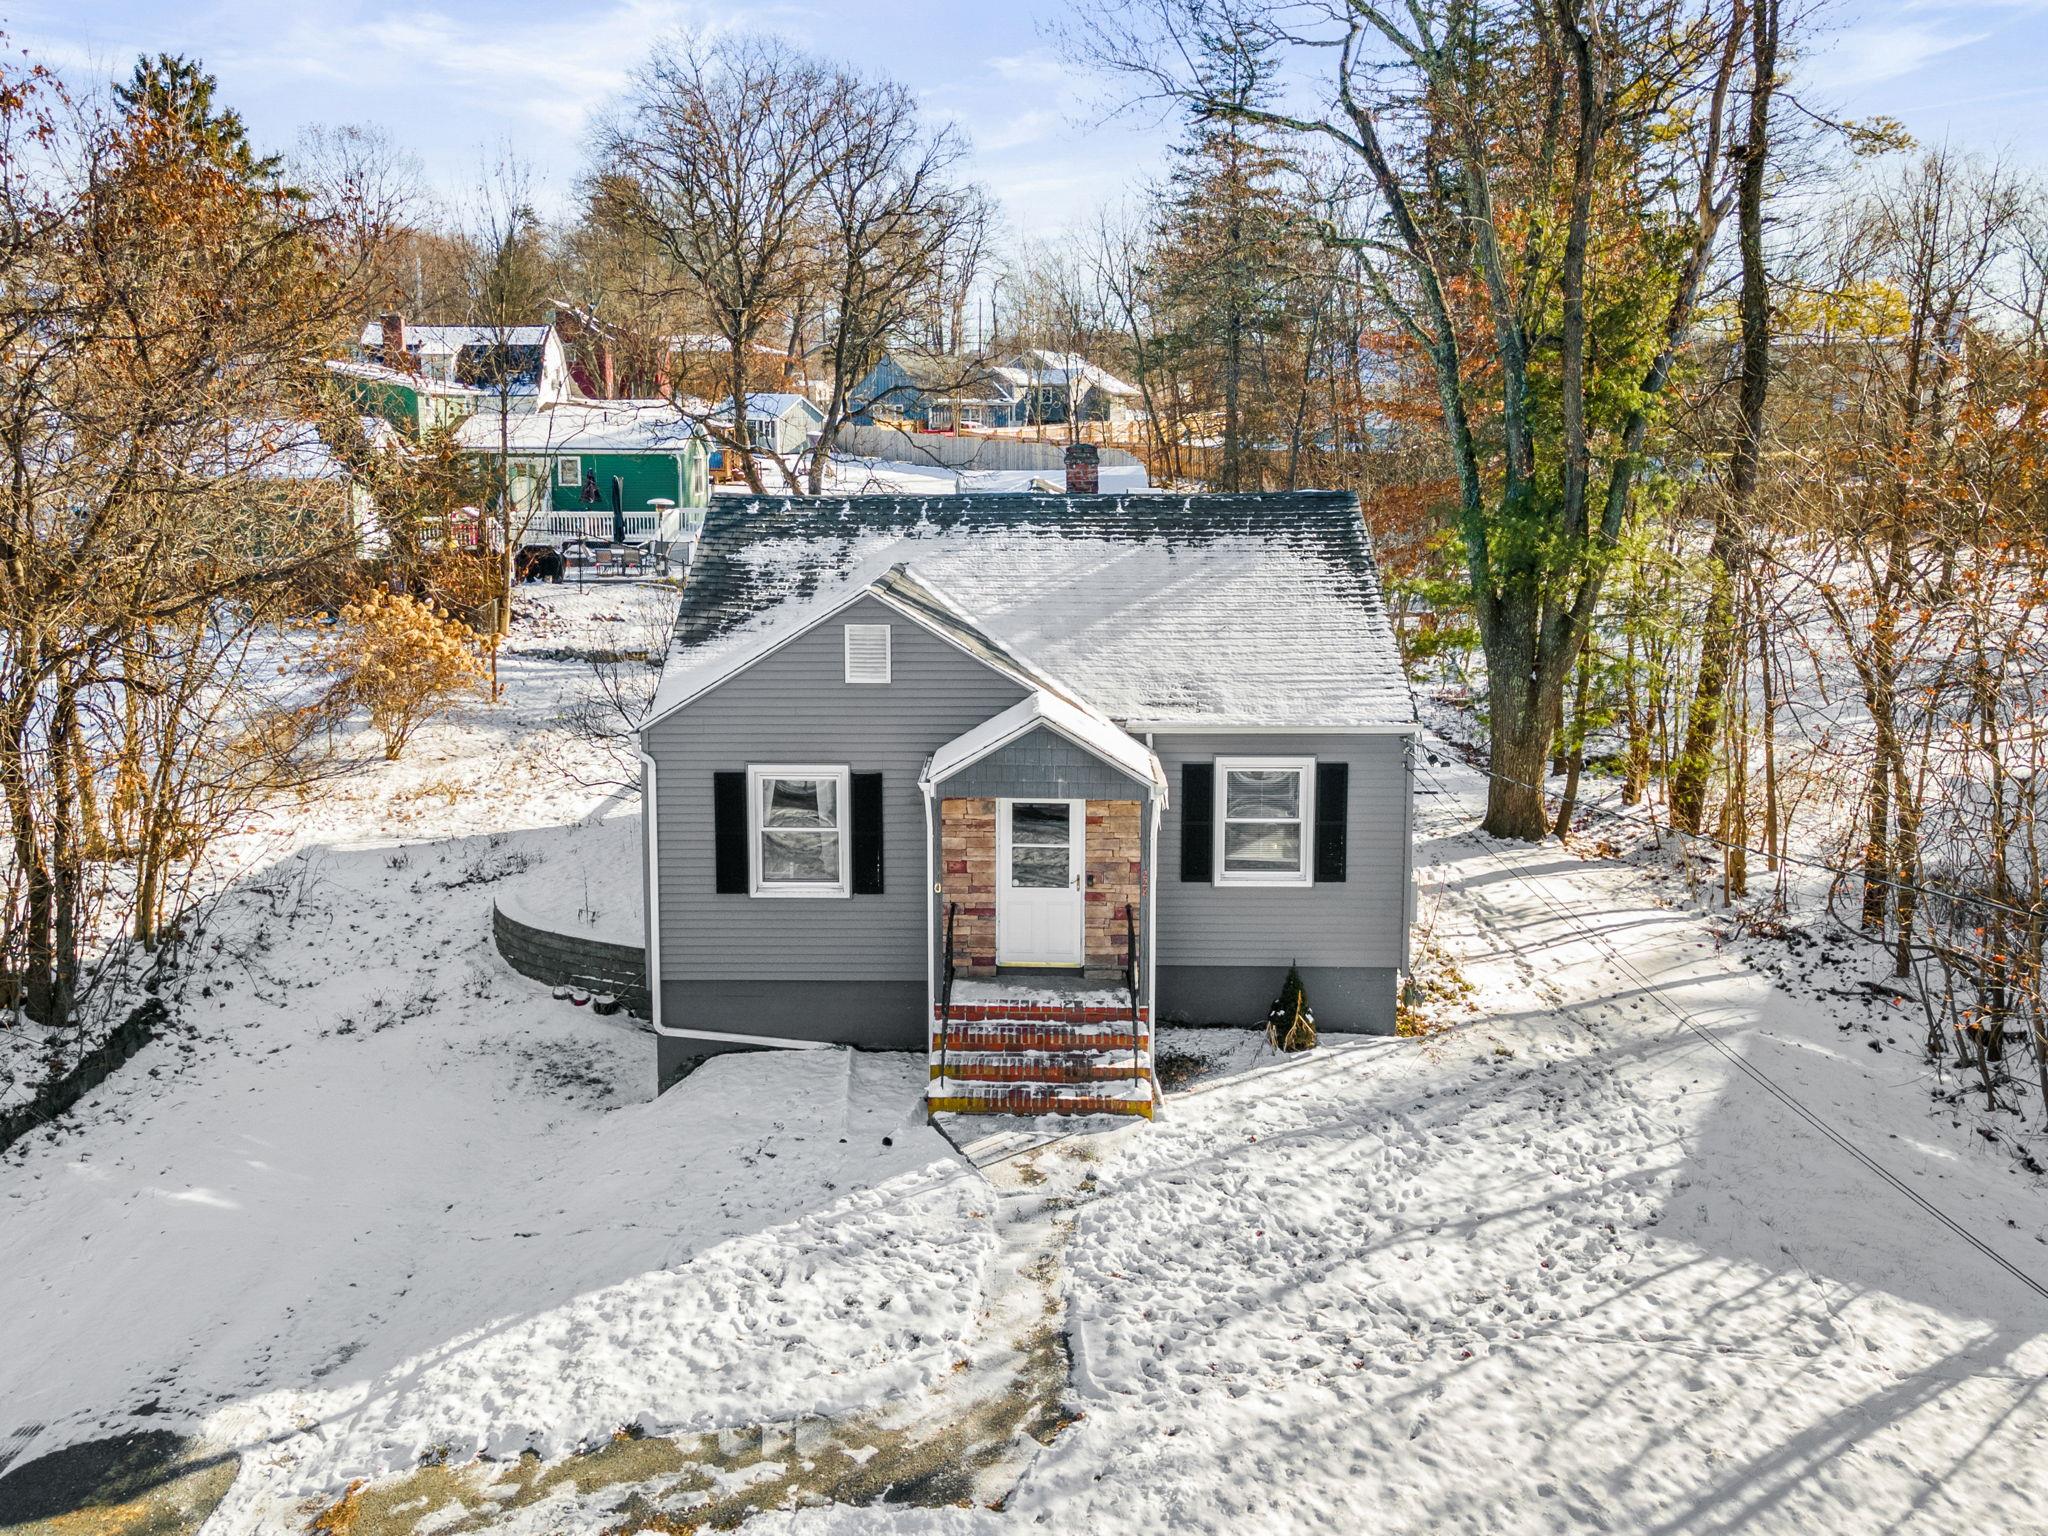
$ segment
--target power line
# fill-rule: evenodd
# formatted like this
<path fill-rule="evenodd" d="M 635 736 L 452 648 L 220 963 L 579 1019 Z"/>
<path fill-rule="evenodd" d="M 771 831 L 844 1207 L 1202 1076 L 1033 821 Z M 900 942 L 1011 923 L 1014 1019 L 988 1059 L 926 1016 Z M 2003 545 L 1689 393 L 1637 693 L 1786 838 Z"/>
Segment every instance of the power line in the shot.
<path fill-rule="evenodd" d="M 1461 833 L 1540 899 L 1549 909 L 1606 954 L 1613 966 L 1625 973 L 1663 1009 L 1834 1144 L 2043 1299 L 2048 1301 L 2048 1287 L 2005 1257 L 1884 1166 L 1764 1072 L 1708 1031 L 1685 1009 L 1675 1003 L 1603 935 L 1585 924 L 1579 917 L 1498 850 L 1486 846 Z M 1421 769 L 1440 793 L 1454 792 L 1426 766 Z"/>

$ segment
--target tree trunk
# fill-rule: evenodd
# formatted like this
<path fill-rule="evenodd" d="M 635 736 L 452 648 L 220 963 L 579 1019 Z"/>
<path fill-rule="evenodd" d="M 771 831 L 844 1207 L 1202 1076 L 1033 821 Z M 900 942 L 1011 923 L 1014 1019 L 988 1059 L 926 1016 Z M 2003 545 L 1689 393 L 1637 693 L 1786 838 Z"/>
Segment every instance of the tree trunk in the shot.
<path fill-rule="evenodd" d="M 1586 713 L 1591 674 L 1590 657 L 1582 651 L 1576 674 L 1570 723 L 1566 733 L 1569 743 L 1565 766 L 1565 784 L 1553 830 L 1560 841 L 1568 834 L 1576 810 L 1585 755 Z"/>
<path fill-rule="evenodd" d="M 1561 704 L 1557 689 L 1544 689 L 1538 675 L 1534 652 L 1536 624 L 1512 622 L 1489 624 L 1483 639 L 1488 671 L 1490 778 L 1483 830 L 1496 837 L 1540 842 L 1550 830 L 1543 784 Z"/>
<path fill-rule="evenodd" d="M 1670 796 L 1672 824 L 1685 832 L 1697 833 L 1703 824 L 1710 771 L 1727 712 L 1727 691 L 1737 643 L 1734 609 L 1746 559 L 1746 535 L 1757 488 L 1769 384 L 1770 306 L 1763 233 L 1770 104 L 1775 85 L 1778 0 L 1754 0 L 1751 22 L 1752 91 L 1738 187 L 1738 242 L 1741 264 L 1741 364 L 1737 421 L 1726 501 L 1717 506 L 1709 559 L 1711 584 L 1694 695 Z"/>

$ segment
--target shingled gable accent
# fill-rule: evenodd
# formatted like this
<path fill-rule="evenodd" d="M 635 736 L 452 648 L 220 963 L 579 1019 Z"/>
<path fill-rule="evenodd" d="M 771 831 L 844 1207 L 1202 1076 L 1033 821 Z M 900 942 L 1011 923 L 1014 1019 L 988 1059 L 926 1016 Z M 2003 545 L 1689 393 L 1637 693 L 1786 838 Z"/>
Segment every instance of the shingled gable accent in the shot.
<path fill-rule="evenodd" d="M 834 596 L 832 601 L 811 603 L 794 624 L 760 634 L 755 644 L 735 647 L 721 654 L 712 668 L 677 670 L 675 655 L 640 729 L 644 730 L 865 599 L 870 597 L 1026 688 L 1052 694 L 1082 708 L 1059 684 L 1017 659 L 899 565 L 867 585 Z"/>
<path fill-rule="evenodd" d="M 710 511 L 679 609 L 662 708 L 672 707 L 705 676 L 762 643 L 766 631 L 785 632 L 890 573 L 944 599 L 932 620 L 956 639 L 1053 680 L 1055 692 L 1132 728 L 1385 730 L 1413 729 L 1414 714 L 1381 595 L 1378 572 L 1355 497 L 1343 493 L 1304 492 L 1253 496 L 882 496 L 801 500 L 722 497 Z"/>

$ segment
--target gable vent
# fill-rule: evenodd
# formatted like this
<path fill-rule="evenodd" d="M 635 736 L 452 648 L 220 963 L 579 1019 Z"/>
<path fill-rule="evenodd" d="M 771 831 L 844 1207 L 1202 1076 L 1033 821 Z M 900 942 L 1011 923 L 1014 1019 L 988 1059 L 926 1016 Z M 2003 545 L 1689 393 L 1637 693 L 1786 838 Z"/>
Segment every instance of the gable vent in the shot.
<path fill-rule="evenodd" d="M 850 624 L 845 626 L 845 681 L 850 684 L 885 684 L 891 681 L 891 625 L 876 625 Z"/>

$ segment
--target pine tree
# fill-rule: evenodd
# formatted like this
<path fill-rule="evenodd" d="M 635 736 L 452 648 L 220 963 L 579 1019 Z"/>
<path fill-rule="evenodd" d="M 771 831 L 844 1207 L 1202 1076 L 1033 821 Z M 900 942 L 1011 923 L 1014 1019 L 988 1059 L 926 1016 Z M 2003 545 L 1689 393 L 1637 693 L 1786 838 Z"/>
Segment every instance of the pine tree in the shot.
<path fill-rule="evenodd" d="M 112 87 L 116 99 L 130 119 L 145 119 L 162 124 L 170 138 L 197 151 L 215 167 L 252 186 L 275 184 L 283 165 L 279 156 L 256 156 L 238 111 L 215 108 L 216 79 L 195 60 L 161 52 L 153 58 L 139 57 L 128 82 Z"/>
<path fill-rule="evenodd" d="M 1258 446 L 1284 436 L 1273 383 L 1301 348 L 1296 307 L 1290 303 L 1290 280 L 1303 269 L 1307 246 L 1297 166 L 1270 133 L 1215 109 L 1195 112 L 1175 163 L 1161 210 L 1158 250 L 1165 324 L 1159 342 L 1164 370 L 1181 381 L 1185 404 L 1215 421 L 1220 450 L 1210 484 L 1220 492 L 1259 490 Z M 1272 92 L 1271 42 L 1256 33 L 1227 25 L 1196 37 L 1209 94 L 1233 109 L 1265 105 Z"/>

